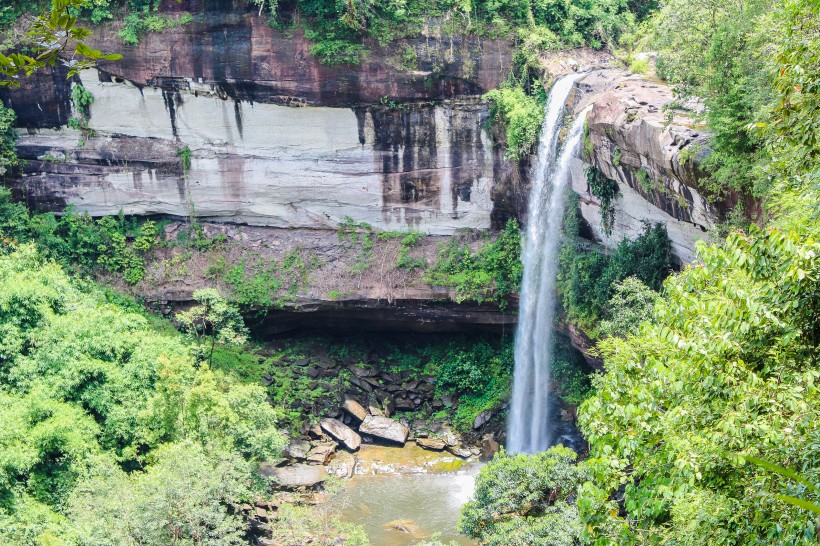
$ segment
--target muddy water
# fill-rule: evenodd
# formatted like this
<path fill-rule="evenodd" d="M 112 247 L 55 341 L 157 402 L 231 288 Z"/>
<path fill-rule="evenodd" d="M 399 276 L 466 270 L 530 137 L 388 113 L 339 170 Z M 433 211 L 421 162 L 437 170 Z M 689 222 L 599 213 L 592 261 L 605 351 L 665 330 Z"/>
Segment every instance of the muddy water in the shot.
<path fill-rule="evenodd" d="M 363 525 L 372 544 L 382 546 L 407 546 L 435 536 L 445 544 L 453 541 L 462 546 L 477 544 L 456 532 L 456 524 L 461 506 L 472 496 L 476 474 L 480 465 L 474 462 L 465 462 L 445 452 L 437 453 L 423 450 L 410 443 L 404 448 L 364 446 L 357 455 L 356 475 L 346 483 L 345 490 L 333 501 L 339 503 L 342 520 Z"/>

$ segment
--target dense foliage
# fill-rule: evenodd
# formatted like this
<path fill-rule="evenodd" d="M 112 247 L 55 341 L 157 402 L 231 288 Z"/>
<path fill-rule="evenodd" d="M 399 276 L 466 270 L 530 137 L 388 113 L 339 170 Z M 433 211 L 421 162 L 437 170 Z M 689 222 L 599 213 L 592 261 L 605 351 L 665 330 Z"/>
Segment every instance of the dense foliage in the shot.
<path fill-rule="evenodd" d="M 0 536 L 6 544 L 112 544 L 134 543 L 160 545 L 196 538 L 200 544 L 235 544 L 239 523 L 229 506 L 247 498 L 261 486 L 253 472 L 254 462 L 277 456 L 283 441 L 277 429 L 277 416 L 261 387 L 239 384 L 190 357 L 191 350 L 180 335 L 148 320 L 127 303 L 85 283 L 70 280 L 60 266 L 42 257 L 32 245 L 14 246 L 6 242 L 0 248 L 0 420 Z M 111 521 L 129 521 L 135 526 L 111 526 Z"/>
<path fill-rule="evenodd" d="M 532 544 L 547 546 L 574 546 L 580 537 L 581 529 L 576 506 L 568 501 L 586 477 L 583 469 L 575 464 L 576 454 L 568 448 L 557 446 L 547 451 L 533 455 L 513 454 L 502 451 L 482 469 L 476 481 L 476 487 L 473 499 L 463 507 L 459 523 L 460 531 L 488 546 L 502 546 Z"/>
<path fill-rule="evenodd" d="M 381 3 L 370 0 L 362 0 L 329 2 L 317 0 L 252 0 L 262 9 L 266 8 L 279 23 L 289 20 L 301 22 L 308 38 L 316 42 L 310 51 L 326 62 L 356 62 L 368 54 L 362 38 L 369 37 L 383 43 L 427 29 L 432 19 L 446 32 L 453 34 L 471 33 L 516 36 L 523 41 L 535 41 L 553 46 L 574 47 L 586 44 L 599 48 L 617 38 L 632 20 L 627 3 L 621 0 L 600 0 L 595 2 L 539 0 L 410 0 Z"/>
<path fill-rule="evenodd" d="M 560 259 L 561 266 L 558 283 L 564 310 L 569 321 L 582 327 L 591 335 L 597 334 L 600 322 L 609 317 L 610 301 L 614 294 L 615 286 L 628 277 L 635 277 L 651 289 L 659 290 L 665 277 L 671 272 L 671 245 L 665 226 L 658 224 L 651 226 L 647 224 L 642 234 L 634 240 L 624 239 L 610 254 L 589 248 L 588 243 L 569 239 L 562 244 Z"/>
<path fill-rule="evenodd" d="M 23 205 L 12 202 L 10 191 L 0 187 L 0 232 L 19 241 L 37 242 L 42 252 L 66 265 L 87 270 L 94 268 L 113 273 L 121 274 L 128 284 L 135 284 L 145 277 L 145 254 L 155 246 L 160 227 L 153 221 L 138 222 L 135 218 L 126 218 L 122 214 L 94 219 L 86 213 L 80 215 L 70 210 L 58 217 L 51 213 L 30 213 Z M 128 244 L 129 237 L 133 243 Z"/>
<path fill-rule="evenodd" d="M 714 200 L 731 190 L 761 196 L 767 191 L 769 181 L 755 173 L 770 159 L 753 124 L 766 109 L 771 97 L 766 61 L 775 35 L 771 27 L 771 10 L 784 3 L 755 0 L 745 2 L 686 0 L 667 0 L 652 21 L 655 46 L 660 54 L 657 63 L 657 74 L 675 84 L 678 92 L 683 98 L 700 97 L 706 102 L 705 121 L 713 134 L 709 144 L 710 152 L 704 165 L 712 177 L 706 187 Z"/>
<path fill-rule="evenodd" d="M 580 421 L 591 443 L 598 480 L 586 487 L 581 505 L 594 537 L 660 542 L 753 544 L 814 543 L 814 517 L 774 500 L 771 494 L 789 491 L 789 485 L 777 476 L 733 458 L 731 454 L 752 455 L 796 467 L 816 482 L 818 377 L 817 359 L 820 342 L 820 244 L 774 229 L 730 236 L 723 246 L 700 247 L 701 265 L 690 267 L 665 283 L 665 297 L 658 302 L 652 323 L 646 323 L 637 336 L 602 342 L 608 373 L 595 380 L 599 394 L 584 405 Z M 625 485 L 624 504 L 630 519 L 622 520 L 605 515 L 608 493 Z"/>
<path fill-rule="evenodd" d="M 11 168 L 17 165 L 17 157 L 15 147 L 17 139 L 17 133 L 14 125 L 16 118 L 14 111 L 0 104 L 0 176 L 3 176 Z"/>
<path fill-rule="evenodd" d="M 471 301 L 481 302 L 492 301 L 505 308 L 510 295 L 519 292 L 523 269 L 520 258 L 521 246 L 521 233 L 517 221 L 511 219 L 495 239 L 487 242 L 474 251 L 468 243 L 455 238 L 450 239 L 441 249 L 436 262 L 426 273 L 425 280 L 431 284 L 454 287 L 456 291 L 456 302 Z"/>

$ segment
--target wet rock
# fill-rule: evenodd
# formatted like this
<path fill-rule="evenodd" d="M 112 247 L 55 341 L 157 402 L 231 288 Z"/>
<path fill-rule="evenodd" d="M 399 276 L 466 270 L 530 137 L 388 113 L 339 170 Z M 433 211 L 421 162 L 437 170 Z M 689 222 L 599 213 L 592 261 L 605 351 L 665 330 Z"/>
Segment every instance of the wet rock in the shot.
<path fill-rule="evenodd" d="M 357 377 L 351 377 L 350 380 L 351 383 L 357 386 L 361 389 L 367 392 L 373 392 L 373 386 L 367 382 Z"/>
<path fill-rule="evenodd" d="M 309 441 L 298 439 L 293 439 L 283 451 L 283 455 L 286 457 L 297 460 L 305 460 L 311 447 Z"/>
<path fill-rule="evenodd" d="M 368 368 L 364 368 L 354 365 L 348 366 L 348 368 L 355 375 L 360 378 L 365 378 L 374 376 L 377 372 L 376 370 Z"/>
<path fill-rule="evenodd" d="M 327 462 L 335 450 L 335 444 L 331 443 L 322 443 L 324 444 L 319 444 L 312 448 L 308 454 L 307 461 L 314 464 L 323 465 Z"/>
<path fill-rule="evenodd" d="M 409 434 L 409 428 L 401 423 L 392 420 L 386 417 L 372 416 L 368 416 L 362 423 L 359 428 L 360 432 L 383 439 L 402 444 L 405 443 Z"/>
<path fill-rule="evenodd" d="M 354 455 L 345 451 L 338 451 L 328 464 L 327 469 L 328 473 L 341 478 L 351 478 L 354 474 L 356 463 L 356 459 Z"/>
<path fill-rule="evenodd" d="M 395 408 L 398 410 L 411 410 L 415 409 L 415 404 L 410 399 L 404 398 L 395 398 Z"/>
<path fill-rule="evenodd" d="M 263 464 L 260 467 L 260 474 L 274 478 L 280 486 L 289 488 L 302 487 L 310 487 L 322 482 L 326 479 L 327 475 L 324 467 L 316 465 L 297 464 L 284 467 L 266 469 Z"/>
<path fill-rule="evenodd" d="M 351 398 L 346 398 L 343 404 L 343 409 L 356 418 L 360 421 L 362 421 L 368 416 L 368 412 L 360 403 L 355 400 Z"/>
<path fill-rule="evenodd" d="M 427 394 L 432 393 L 435 389 L 435 385 L 430 383 L 425 382 L 420 384 L 417 388 L 420 392 Z"/>
<path fill-rule="evenodd" d="M 337 419 L 329 418 L 325 418 L 320 421 L 320 427 L 338 441 L 345 445 L 349 449 L 355 451 L 361 446 L 361 437 L 352 429 Z"/>
<path fill-rule="evenodd" d="M 477 430 L 487 423 L 493 416 L 493 412 L 488 410 L 482 412 L 478 414 L 474 420 L 473 425 L 473 429 Z"/>
<path fill-rule="evenodd" d="M 490 433 L 482 436 L 481 443 L 481 460 L 487 460 L 492 459 L 493 456 L 498 452 L 500 448 L 499 444 L 496 440 L 494 434 Z"/>
<path fill-rule="evenodd" d="M 436 451 L 441 451 L 446 447 L 446 443 L 442 440 L 435 438 L 416 438 L 416 444 L 421 447 L 425 449 Z"/>
<path fill-rule="evenodd" d="M 471 451 L 467 448 L 462 446 L 447 446 L 446 450 L 458 457 L 465 459 L 470 458 L 472 455 Z"/>

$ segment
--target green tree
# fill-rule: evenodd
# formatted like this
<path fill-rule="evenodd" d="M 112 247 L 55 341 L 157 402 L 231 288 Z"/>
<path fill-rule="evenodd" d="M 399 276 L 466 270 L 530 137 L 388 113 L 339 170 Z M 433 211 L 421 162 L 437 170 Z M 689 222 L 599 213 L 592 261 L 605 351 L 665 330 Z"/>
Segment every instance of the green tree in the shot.
<path fill-rule="evenodd" d="M 607 314 L 609 318 L 601 323 L 600 329 L 602 336 L 613 336 L 624 337 L 638 332 L 641 324 L 651 318 L 655 302 L 659 295 L 636 277 L 629 277 L 614 285 L 614 291 L 607 306 Z"/>
<path fill-rule="evenodd" d="M 18 45 L 30 51 L 30 55 L 19 51 L 7 54 L 0 53 L 0 87 L 15 87 L 20 85 L 20 79 L 48 66 L 54 66 L 58 61 L 68 68 L 68 77 L 74 76 L 82 70 L 93 66 L 100 60 L 117 60 L 123 57 L 118 54 L 105 54 L 86 45 L 85 41 L 90 35 L 90 30 L 77 25 L 76 12 L 86 6 L 88 0 L 52 0 L 51 9 L 44 11 L 32 20 Z"/>
<path fill-rule="evenodd" d="M 251 490 L 245 481 L 251 470 L 245 460 L 230 453 L 205 451 L 200 444 L 193 442 L 165 445 L 153 453 L 156 462 L 143 471 L 123 472 L 111 461 L 99 461 L 71 495 L 67 511 L 81 544 L 91 546 L 120 546 L 126 544 L 138 544 L 148 546 L 186 545 L 217 546 L 237 546 L 248 543 L 244 540 L 245 524 L 231 508 L 234 503 L 251 499 Z"/>
<path fill-rule="evenodd" d="M 201 348 L 207 339 L 210 343 L 207 359 L 208 363 L 212 364 L 214 347 L 216 342 L 228 345 L 243 345 L 247 339 L 247 330 L 240 312 L 234 307 L 214 289 L 199 289 L 194 292 L 193 297 L 199 304 L 186 311 L 181 312 L 176 315 L 176 319 L 182 327 L 197 343 Z"/>
<path fill-rule="evenodd" d="M 263 386 L 240 384 L 204 365 L 196 366 L 186 338 L 158 319 L 136 313 L 141 307 L 85 281 L 71 280 L 59 265 L 42 257 L 33 245 L 0 242 L 0 496 L 0 543 L 27 545 L 125 544 L 133 537 L 147 537 L 145 544 L 170 544 L 163 532 L 174 534 L 181 544 L 233 544 L 240 523 L 229 506 L 247 499 L 245 491 L 262 492 L 255 463 L 278 457 L 285 442 L 278 429 L 279 413 L 269 403 Z M 126 519 L 133 527 L 121 529 L 109 523 Z M 14 216 L 0 225 L 13 224 Z M 120 494 L 124 503 L 114 502 Z"/>
<path fill-rule="evenodd" d="M 690 544 L 724 543 L 731 544 L 809 544 L 815 540 L 814 519 L 800 508 L 783 506 L 777 495 L 791 495 L 791 485 L 774 475 L 726 458 L 725 452 L 754 456 L 780 464 L 788 461 L 814 482 L 818 480 L 816 428 L 820 398 L 818 379 L 820 264 L 820 243 L 773 229 L 730 235 L 723 246 L 699 244 L 700 263 L 667 280 L 663 298 L 657 302 L 652 320 L 635 337 L 609 338 L 600 343 L 608 373 L 593 379 L 597 394 L 583 405 L 578 418 L 590 444 L 597 480 L 582 493 L 579 504 L 591 541 L 630 543 L 659 542 Z M 607 498 L 622 486 L 625 519 L 608 517 Z"/>

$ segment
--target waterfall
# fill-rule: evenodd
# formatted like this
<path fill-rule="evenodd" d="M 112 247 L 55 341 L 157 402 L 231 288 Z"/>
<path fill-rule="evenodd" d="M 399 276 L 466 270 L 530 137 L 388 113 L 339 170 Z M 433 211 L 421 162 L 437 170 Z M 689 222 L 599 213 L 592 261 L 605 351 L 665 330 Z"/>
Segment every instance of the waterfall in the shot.
<path fill-rule="evenodd" d="M 557 81 L 550 92 L 540 138 L 538 157 L 530 194 L 525 244 L 522 259 L 524 268 L 515 345 L 514 383 L 508 425 L 507 450 L 518 453 L 533 453 L 547 449 L 551 441 L 550 435 L 548 393 L 550 378 L 555 311 L 555 289 L 560 233 L 563 217 L 564 191 L 570 176 L 570 164 L 578 149 L 588 108 L 584 110 L 573 123 L 560 156 L 558 134 L 562 125 L 565 102 L 574 83 L 583 74 L 571 74 Z"/>

